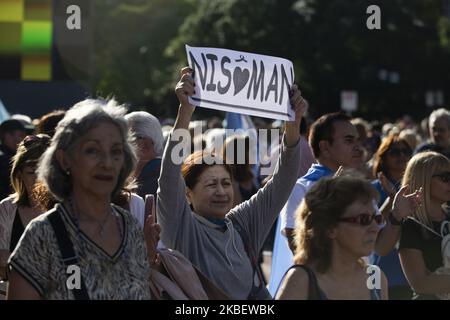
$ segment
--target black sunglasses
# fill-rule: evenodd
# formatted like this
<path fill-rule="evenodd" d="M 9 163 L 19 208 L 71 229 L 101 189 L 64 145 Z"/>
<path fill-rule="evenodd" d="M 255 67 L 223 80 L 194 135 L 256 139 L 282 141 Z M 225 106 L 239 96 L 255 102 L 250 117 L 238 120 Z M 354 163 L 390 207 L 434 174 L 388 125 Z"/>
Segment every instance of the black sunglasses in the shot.
<path fill-rule="evenodd" d="M 366 214 L 359 214 L 358 216 L 352 217 L 343 218 L 339 218 L 338 221 L 342 222 L 346 222 L 356 224 L 358 224 L 362 226 L 367 226 L 371 224 L 373 220 L 379 225 L 381 225 L 384 221 L 384 217 L 380 214 L 372 214 L 374 215 Z"/>
<path fill-rule="evenodd" d="M 412 152 L 410 149 L 406 148 L 390 148 L 388 152 L 391 156 L 395 157 L 399 157 L 402 155 L 403 155 L 407 157 L 411 157 L 412 156 Z"/>
<path fill-rule="evenodd" d="M 443 183 L 447 183 L 450 182 L 450 172 L 446 172 L 444 173 L 436 174 L 431 177 L 438 177 Z"/>

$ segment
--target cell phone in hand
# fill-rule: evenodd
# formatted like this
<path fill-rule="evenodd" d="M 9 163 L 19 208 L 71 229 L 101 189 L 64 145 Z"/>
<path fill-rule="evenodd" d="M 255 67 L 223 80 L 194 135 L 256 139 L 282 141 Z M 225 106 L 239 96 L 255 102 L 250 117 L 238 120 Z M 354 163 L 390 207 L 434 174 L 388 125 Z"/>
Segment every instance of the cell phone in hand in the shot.
<path fill-rule="evenodd" d="M 145 197 L 145 216 L 147 217 L 151 214 L 153 218 L 153 223 L 155 222 L 155 218 L 156 212 L 154 212 L 155 210 L 155 200 L 154 195 L 150 194 L 147 194 Z"/>

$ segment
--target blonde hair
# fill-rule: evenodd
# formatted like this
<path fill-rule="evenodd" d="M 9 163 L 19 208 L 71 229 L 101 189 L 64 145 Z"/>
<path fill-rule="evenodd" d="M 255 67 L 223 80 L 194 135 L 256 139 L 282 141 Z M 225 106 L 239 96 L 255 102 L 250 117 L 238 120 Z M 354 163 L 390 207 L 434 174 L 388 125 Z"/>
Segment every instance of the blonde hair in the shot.
<path fill-rule="evenodd" d="M 41 134 L 37 135 L 31 135 L 26 137 L 18 146 L 16 153 L 12 159 L 12 167 L 10 175 L 10 182 L 15 193 L 13 195 L 13 203 L 14 203 L 20 206 L 30 206 L 30 196 L 27 191 L 25 185 L 21 176 L 24 169 L 29 166 L 36 166 L 40 158 L 50 144 L 50 137 L 45 134 Z"/>
<path fill-rule="evenodd" d="M 414 211 L 413 216 L 418 220 L 431 228 L 433 228 L 432 222 L 427 213 L 430 211 L 431 207 L 430 193 L 432 176 L 438 172 L 443 171 L 450 171 L 450 160 L 440 153 L 432 152 L 431 151 L 417 154 L 409 161 L 405 171 L 402 183 L 403 186 L 408 185 L 411 191 L 418 190 L 421 186 L 423 189 L 423 198 L 422 205 Z"/>

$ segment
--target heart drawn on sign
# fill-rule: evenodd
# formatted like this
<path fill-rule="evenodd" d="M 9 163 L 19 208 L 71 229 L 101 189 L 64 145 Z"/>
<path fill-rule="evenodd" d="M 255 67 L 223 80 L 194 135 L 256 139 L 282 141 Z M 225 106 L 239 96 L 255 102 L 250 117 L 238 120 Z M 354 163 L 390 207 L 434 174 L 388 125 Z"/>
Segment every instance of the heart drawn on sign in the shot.
<path fill-rule="evenodd" d="M 236 67 L 233 72 L 234 93 L 235 96 L 238 93 L 244 88 L 247 83 L 249 79 L 250 73 L 248 69 L 241 69 L 240 67 Z"/>

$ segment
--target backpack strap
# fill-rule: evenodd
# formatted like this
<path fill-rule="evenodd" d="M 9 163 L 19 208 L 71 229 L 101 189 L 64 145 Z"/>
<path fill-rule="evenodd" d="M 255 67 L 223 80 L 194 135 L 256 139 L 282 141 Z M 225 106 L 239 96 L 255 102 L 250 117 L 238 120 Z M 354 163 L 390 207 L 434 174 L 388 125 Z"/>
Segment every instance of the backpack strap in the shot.
<path fill-rule="evenodd" d="M 249 258 L 253 268 L 253 284 L 251 292 L 248 299 L 273 299 L 265 286 L 265 281 L 261 270 L 258 266 L 258 262 L 257 255 L 252 245 L 248 235 L 246 231 L 242 228 L 237 219 L 232 216 L 228 216 L 233 224 L 233 226 L 239 234 L 243 242 L 246 253 Z M 259 281 L 259 285 L 255 285 L 255 272 L 258 277 Z"/>
<path fill-rule="evenodd" d="M 74 250 L 73 245 L 68 235 L 68 233 L 60 214 L 57 209 L 53 209 L 51 213 L 47 217 L 53 229 L 62 257 L 65 266 L 68 267 L 72 265 L 77 265 L 79 261 Z M 90 300 L 85 284 L 80 273 L 80 289 L 75 288 L 71 290 L 76 300 Z"/>

